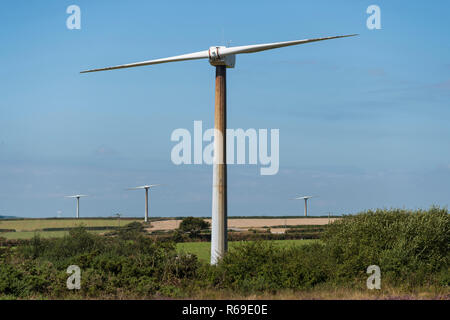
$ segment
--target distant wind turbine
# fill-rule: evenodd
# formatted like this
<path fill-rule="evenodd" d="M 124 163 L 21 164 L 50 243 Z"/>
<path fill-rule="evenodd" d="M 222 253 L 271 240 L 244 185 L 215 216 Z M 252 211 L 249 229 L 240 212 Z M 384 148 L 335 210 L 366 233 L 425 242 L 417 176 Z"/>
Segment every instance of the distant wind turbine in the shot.
<path fill-rule="evenodd" d="M 118 224 L 120 228 L 120 217 L 123 215 L 121 213 L 118 213 L 114 215 L 118 217 Z"/>
<path fill-rule="evenodd" d="M 79 201 L 81 197 L 87 197 L 87 195 L 74 195 L 72 196 L 64 196 L 67 198 L 76 198 L 77 200 L 77 207 L 76 216 L 78 220 L 79 217 Z"/>
<path fill-rule="evenodd" d="M 211 65 L 216 68 L 215 89 L 215 121 L 213 175 L 212 212 L 211 255 L 211 264 L 216 264 L 220 258 L 224 255 L 227 250 L 227 178 L 226 155 L 226 68 L 234 68 L 235 64 L 236 55 L 241 54 L 254 53 L 262 51 L 284 47 L 334 39 L 356 36 L 356 34 L 319 38 L 251 45 L 230 47 L 222 46 L 212 46 L 207 50 L 175 56 L 103 68 L 82 71 L 81 73 L 85 73 L 152 65 L 171 62 L 202 59 L 208 59 Z"/>
<path fill-rule="evenodd" d="M 314 196 L 303 196 L 295 198 L 292 200 L 300 200 L 304 199 L 305 203 L 304 210 L 304 215 L 307 216 L 307 200 L 313 197 Z"/>
<path fill-rule="evenodd" d="M 148 222 L 148 200 L 149 198 L 148 193 L 149 189 L 153 187 L 160 186 L 159 184 L 153 184 L 151 185 L 147 185 L 131 188 L 126 189 L 128 190 L 132 190 L 145 189 L 145 222 Z"/>

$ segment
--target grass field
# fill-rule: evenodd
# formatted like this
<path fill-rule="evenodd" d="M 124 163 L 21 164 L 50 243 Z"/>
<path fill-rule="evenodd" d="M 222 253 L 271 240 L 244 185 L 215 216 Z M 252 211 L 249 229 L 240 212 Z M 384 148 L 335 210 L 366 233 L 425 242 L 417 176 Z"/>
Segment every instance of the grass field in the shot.
<path fill-rule="evenodd" d="M 177 251 L 181 253 L 182 252 L 189 253 L 197 255 L 200 260 L 208 262 L 210 261 L 210 257 L 211 243 L 209 242 L 185 242 L 183 243 L 177 243 Z M 276 245 L 285 246 L 283 247 L 302 245 L 319 241 L 320 240 L 266 240 L 270 241 Z M 238 241 L 236 242 L 229 242 L 229 248 L 232 248 L 238 246 L 244 242 Z"/>
<path fill-rule="evenodd" d="M 7 239 L 30 239 L 37 233 L 43 238 L 55 238 L 62 237 L 68 233 L 68 231 L 39 231 L 45 228 L 65 228 L 76 227 L 82 225 L 86 227 L 115 227 L 120 225 L 118 219 L 18 219 L 16 220 L 0 220 L 0 229 L 13 229 L 17 232 L 1 232 L 0 237 L 3 237 Z M 121 219 L 120 224 L 122 226 L 135 221 L 141 222 L 143 219 Z M 100 233 L 106 231 L 89 231 L 91 232 Z"/>
<path fill-rule="evenodd" d="M 22 220 L 0 220 L 0 229 L 14 229 L 18 232 L 27 231 L 32 231 L 39 230 L 45 228 L 52 228 L 75 227 L 81 224 L 87 227 L 115 226 L 119 225 L 118 219 L 26 219 Z M 142 219 L 121 219 L 120 224 L 123 225 L 130 223 L 134 221 L 142 222 Z"/>
<path fill-rule="evenodd" d="M 42 238 L 59 238 L 64 236 L 68 234 L 68 231 L 22 231 L 20 232 L 12 232 L 0 233 L 0 237 L 4 237 L 4 238 L 12 240 L 23 239 L 29 239 L 33 238 L 34 235 L 37 234 Z M 106 231 L 100 231 L 94 230 L 96 231 L 90 231 L 88 232 L 95 233 L 101 233 Z"/>

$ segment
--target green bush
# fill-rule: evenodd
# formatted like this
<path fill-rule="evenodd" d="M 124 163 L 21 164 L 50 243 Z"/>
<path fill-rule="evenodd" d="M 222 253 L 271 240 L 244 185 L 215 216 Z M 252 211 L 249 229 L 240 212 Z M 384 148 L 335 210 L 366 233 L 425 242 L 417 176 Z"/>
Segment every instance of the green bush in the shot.
<path fill-rule="evenodd" d="M 263 291 L 270 291 L 282 289 L 300 289 L 309 288 L 328 280 L 328 270 L 327 257 L 324 250 L 324 246 L 320 244 L 314 244 L 297 247 L 282 247 L 276 246 L 269 242 L 258 241 L 245 243 L 232 249 L 220 262 L 218 268 L 219 271 L 214 280 L 218 286 L 244 292 Z"/>
<path fill-rule="evenodd" d="M 36 264 L 31 262 L 27 262 L 21 265 L 17 266 L 9 264 L 4 264 L 0 265 L 0 293 L 22 298 L 36 295 L 42 293 L 46 293 L 47 289 L 55 278 L 54 270 L 51 265 L 45 264 L 47 265 Z"/>
<path fill-rule="evenodd" d="M 345 218 L 329 225 L 323 235 L 321 243 L 287 248 L 277 247 L 267 242 L 250 242 L 234 248 L 220 261 L 217 271 L 210 281 L 216 286 L 245 292 L 311 288 L 320 284 L 354 286 L 365 289 L 367 266 L 378 265 L 381 270 L 383 283 L 399 287 L 411 288 L 428 285 L 447 286 L 450 278 L 449 267 L 450 247 L 450 222 L 447 210 L 432 207 L 429 211 L 384 210 L 370 211 Z"/>
<path fill-rule="evenodd" d="M 68 276 L 65 271 L 69 265 L 78 265 L 82 272 L 81 277 L 82 285 L 81 294 L 88 297 L 97 297 L 103 294 L 115 295 L 120 292 L 128 292 L 132 294 L 155 294 L 166 285 L 179 285 L 183 280 L 195 278 L 199 263 L 195 255 L 177 255 L 174 244 L 170 242 L 157 242 L 137 232 L 129 239 L 131 232 L 127 233 L 126 240 L 121 237 L 104 237 L 86 232 L 88 231 L 81 227 L 70 231 L 69 235 L 59 239 L 42 239 L 37 236 L 17 248 L 16 252 L 2 259 L 4 263 L 0 264 L 0 294 L 21 297 L 29 297 L 41 293 L 51 296 L 59 297 L 73 293 L 68 291 L 65 286 Z"/>
<path fill-rule="evenodd" d="M 427 211 L 385 210 L 368 211 L 354 216 L 347 216 L 329 226 L 322 238 L 330 255 L 331 263 L 335 266 L 334 273 L 335 278 L 348 280 L 357 277 L 366 277 L 365 270 L 370 265 L 378 265 L 385 279 L 389 279 L 396 284 L 405 284 L 417 285 L 432 281 L 434 276 L 442 270 L 448 270 L 450 254 L 450 220 L 447 210 L 434 207 Z"/>
<path fill-rule="evenodd" d="M 175 243 L 186 242 L 184 241 L 188 240 L 188 239 L 183 232 L 177 229 L 172 233 L 171 238 Z"/>
<path fill-rule="evenodd" d="M 132 222 L 122 227 L 118 228 L 118 237 L 124 240 L 130 240 L 134 239 L 138 237 L 146 232 L 142 223 L 136 222 Z"/>
<path fill-rule="evenodd" d="M 189 217 L 187 217 L 182 220 L 178 229 L 183 232 L 188 233 L 189 233 L 190 237 L 194 238 L 199 235 L 201 231 L 210 227 L 210 224 L 201 218 Z"/>

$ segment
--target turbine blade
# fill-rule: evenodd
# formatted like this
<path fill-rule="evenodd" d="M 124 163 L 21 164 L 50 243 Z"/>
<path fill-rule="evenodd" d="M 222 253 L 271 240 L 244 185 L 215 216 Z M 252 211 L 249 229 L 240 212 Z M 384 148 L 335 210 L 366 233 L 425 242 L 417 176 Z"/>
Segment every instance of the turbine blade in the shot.
<path fill-rule="evenodd" d="M 294 199 L 298 200 L 303 199 L 308 199 L 314 197 L 312 196 L 301 196 Z"/>
<path fill-rule="evenodd" d="M 329 37 L 312 39 L 297 40 L 291 41 L 280 42 L 263 44 L 252 45 L 233 47 L 226 48 L 220 49 L 220 55 L 223 56 L 234 54 L 251 53 L 283 47 L 308 43 L 326 40 L 355 36 L 358 34 L 353 34 L 351 35 L 345 35 Z"/>
<path fill-rule="evenodd" d="M 149 186 L 141 186 L 137 187 L 128 188 L 125 190 L 135 190 L 144 189 L 148 187 Z"/>
<path fill-rule="evenodd" d="M 103 71 L 118 69 L 129 68 L 134 67 L 151 65 L 172 62 L 190 60 L 209 58 L 209 50 L 202 51 L 193 53 L 158 59 L 145 61 L 115 66 L 97 69 L 87 70 L 79 72 L 81 73 L 85 73 Z"/>

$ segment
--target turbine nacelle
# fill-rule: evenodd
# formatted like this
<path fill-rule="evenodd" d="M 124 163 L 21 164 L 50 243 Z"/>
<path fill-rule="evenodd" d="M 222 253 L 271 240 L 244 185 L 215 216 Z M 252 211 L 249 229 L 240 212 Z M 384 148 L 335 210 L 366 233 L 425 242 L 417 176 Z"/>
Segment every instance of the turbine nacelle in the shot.
<path fill-rule="evenodd" d="M 235 54 L 223 55 L 221 55 L 221 51 L 222 51 L 227 47 L 221 46 L 214 46 L 209 48 L 208 53 L 209 57 L 209 61 L 212 66 L 217 66 L 224 65 L 228 68 L 234 68 L 235 64 L 236 57 Z"/>
<path fill-rule="evenodd" d="M 296 197 L 295 200 L 299 200 L 303 199 L 306 200 L 311 198 L 314 196 L 299 196 L 301 197 Z"/>
<path fill-rule="evenodd" d="M 160 186 L 160 184 L 150 184 L 152 185 L 137 186 L 139 187 L 128 188 L 125 190 L 134 190 L 145 189 L 149 189 L 153 187 Z"/>
<path fill-rule="evenodd" d="M 64 196 L 67 198 L 76 198 L 87 197 L 87 195 L 74 195 L 70 196 Z"/>

